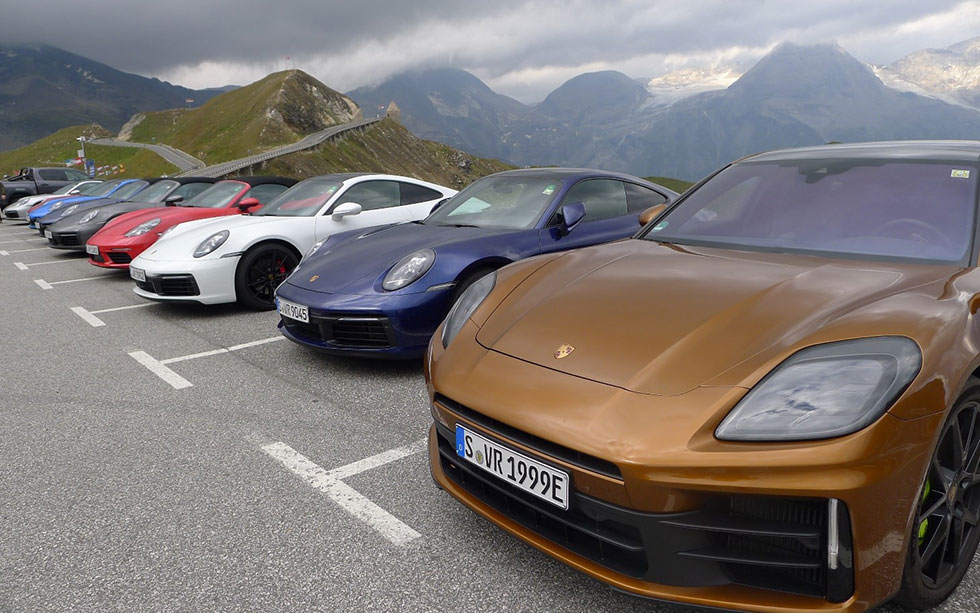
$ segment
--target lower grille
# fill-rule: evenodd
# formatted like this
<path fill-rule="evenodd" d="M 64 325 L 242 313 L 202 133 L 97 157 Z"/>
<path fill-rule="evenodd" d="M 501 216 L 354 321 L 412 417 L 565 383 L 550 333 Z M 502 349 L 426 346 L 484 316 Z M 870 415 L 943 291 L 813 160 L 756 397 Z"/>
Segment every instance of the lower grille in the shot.
<path fill-rule="evenodd" d="M 387 317 L 352 314 L 323 314 L 310 311 L 310 323 L 304 323 L 285 317 L 281 318 L 286 328 L 294 335 L 344 348 L 363 348 L 380 349 L 394 347 L 393 333 Z"/>
<path fill-rule="evenodd" d="M 9 209 L 5 211 L 5 216 L 12 219 L 16 219 L 20 218 L 20 211 L 16 210 L 11 210 Z"/>
<path fill-rule="evenodd" d="M 477 468 L 472 468 L 456 456 L 449 431 L 440 426 L 439 449 L 443 470 L 451 479 L 483 502 L 528 528 L 587 558 L 592 559 L 609 568 L 632 577 L 641 578 L 648 572 L 648 561 L 642 537 L 637 528 L 611 519 L 601 520 L 597 519 L 606 503 L 575 493 L 575 504 L 566 511 L 551 506 L 485 473 Z M 591 504 L 595 508 L 591 517 L 586 511 Z"/>
<path fill-rule="evenodd" d="M 77 233 L 56 233 L 49 240 L 53 245 L 68 246 L 80 246 L 81 244 Z"/>
<path fill-rule="evenodd" d="M 127 253 L 123 252 L 117 252 L 111 251 L 106 253 L 111 262 L 117 264 L 129 264 L 132 260 L 131 256 Z"/>
<path fill-rule="evenodd" d="M 631 577 L 666 585 L 700 587 L 735 584 L 844 602 L 853 594 L 853 571 L 849 514 L 844 504 L 837 501 L 839 553 L 835 569 L 828 564 L 828 506 L 828 500 L 792 499 L 768 496 L 736 496 L 704 493 L 704 505 L 699 510 L 670 514 L 641 513 L 593 499 L 573 489 L 568 511 L 550 507 L 506 482 L 460 459 L 455 452 L 455 436 L 451 430 L 437 423 L 440 466 L 447 477 L 471 495 L 531 531 L 602 566 Z"/>
<path fill-rule="evenodd" d="M 195 296 L 200 294 L 199 289 L 193 275 L 187 274 L 183 275 L 147 276 L 145 281 L 136 281 L 136 285 L 141 289 L 148 292 L 163 296 Z"/>
<path fill-rule="evenodd" d="M 94 255 L 89 255 L 90 260 L 91 260 L 98 263 L 105 263 L 105 260 L 102 255 L 98 254 Z"/>

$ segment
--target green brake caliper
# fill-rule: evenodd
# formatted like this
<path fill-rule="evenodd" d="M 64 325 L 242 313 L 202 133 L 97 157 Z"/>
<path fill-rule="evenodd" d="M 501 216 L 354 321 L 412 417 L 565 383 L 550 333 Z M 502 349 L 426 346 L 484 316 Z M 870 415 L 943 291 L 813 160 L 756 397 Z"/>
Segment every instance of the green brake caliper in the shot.
<path fill-rule="evenodd" d="M 922 544 L 926 535 L 930 519 L 926 518 L 920 523 L 918 530 L 918 545 Z M 927 478 L 925 485 L 924 490 L 920 504 L 924 505 L 927 497 L 931 491 L 931 487 L 930 480 Z"/>

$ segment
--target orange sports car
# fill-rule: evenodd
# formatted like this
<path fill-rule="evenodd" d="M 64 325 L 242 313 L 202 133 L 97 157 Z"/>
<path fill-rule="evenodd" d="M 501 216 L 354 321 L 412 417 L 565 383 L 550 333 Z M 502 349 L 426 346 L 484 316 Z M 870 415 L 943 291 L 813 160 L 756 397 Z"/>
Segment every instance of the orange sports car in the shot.
<path fill-rule="evenodd" d="M 980 538 L 980 280 L 977 206 L 980 141 L 832 145 L 763 153 L 737 161 L 698 184 L 673 204 L 648 210 L 640 219 L 647 223 L 632 239 L 525 260 L 489 274 L 465 290 L 431 341 L 425 367 L 434 420 L 429 443 L 430 469 L 438 485 L 474 511 L 542 551 L 620 590 L 651 598 L 716 608 L 761 611 L 861 611 L 890 599 L 912 608 L 928 608 L 947 598 L 967 572 Z"/>

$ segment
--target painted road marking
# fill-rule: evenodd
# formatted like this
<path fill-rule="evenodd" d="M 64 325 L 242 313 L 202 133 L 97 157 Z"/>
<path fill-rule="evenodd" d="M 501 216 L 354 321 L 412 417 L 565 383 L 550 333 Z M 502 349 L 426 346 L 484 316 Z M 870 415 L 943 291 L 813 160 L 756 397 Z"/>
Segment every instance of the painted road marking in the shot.
<path fill-rule="evenodd" d="M 5 256 L 15 253 L 19 253 L 36 251 L 49 249 L 49 247 L 43 247 L 39 248 L 35 248 L 18 250 L 8 250 L 0 251 L 0 255 L 1 254 Z"/>
<path fill-rule="evenodd" d="M 282 336 L 277 336 L 260 340 L 198 353 L 161 360 L 157 360 L 145 352 L 141 351 L 133 352 L 129 354 L 166 382 L 176 389 L 182 389 L 193 385 L 166 366 L 168 364 L 232 352 L 286 339 Z M 176 383 L 171 375 L 180 379 Z M 85 317 L 76 311 L 79 316 L 88 321 Z"/>
<path fill-rule="evenodd" d="M 423 440 L 364 459 L 330 471 L 324 469 L 282 442 L 275 442 L 259 447 L 267 454 L 281 463 L 288 469 L 350 513 L 378 532 L 393 544 L 399 546 L 404 545 L 420 537 L 421 534 L 343 482 L 342 479 L 400 459 L 425 449 L 426 441 Z"/>
<path fill-rule="evenodd" d="M 162 364 L 167 364 L 221 354 L 239 350 L 272 342 L 285 340 L 285 336 L 278 336 L 251 342 L 225 348 L 221 348 L 209 351 L 162 360 L 161 361 Z"/>
<path fill-rule="evenodd" d="M 189 387 L 193 385 L 188 381 L 166 366 L 162 364 L 144 351 L 129 352 L 130 356 L 177 390 Z"/>
<path fill-rule="evenodd" d="M 106 325 L 104 321 L 94 315 L 97 314 L 154 306 L 154 303 L 144 303 L 119 307 L 90 311 L 80 306 L 70 308 L 70 310 L 76 314 L 93 327 L 101 327 Z"/>
<path fill-rule="evenodd" d="M 64 259 L 66 260 L 46 261 L 27 264 L 20 262 L 14 262 L 15 266 L 22 270 L 26 270 L 30 267 L 41 265 L 56 264 L 70 262 L 77 262 L 77 260 Z"/>
<path fill-rule="evenodd" d="M 66 280 L 64 281 L 48 282 L 42 279 L 35 279 L 34 281 L 40 288 L 45 290 L 52 289 L 54 285 L 102 279 L 109 275 L 99 275 L 101 276 Z"/>
<path fill-rule="evenodd" d="M 15 240 L 4 241 L 0 241 L 0 244 L 19 243 L 25 241 L 47 241 L 47 238 L 37 237 L 27 238 Z"/>

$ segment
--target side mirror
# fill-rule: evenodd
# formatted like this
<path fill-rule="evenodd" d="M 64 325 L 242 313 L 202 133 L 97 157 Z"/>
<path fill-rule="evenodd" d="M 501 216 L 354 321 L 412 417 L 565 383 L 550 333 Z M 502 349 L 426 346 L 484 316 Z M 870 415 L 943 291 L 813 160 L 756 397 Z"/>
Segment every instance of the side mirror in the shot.
<path fill-rule="evenodd" d="M 564 236 L 568 234 L 583 220 L 586 215 L 585 205 L 581 202 L 573 202 L 562 206 L 560 212 L 559 233 Z"/>
<path fill-rule="evenodd" d="M 77 189 L 73 189 L 68 192 L 69 195 L 73 195 L 81 193 L 79 192 L 81 191 Z"/>
<path fill-rule="evenodd" d="M 170 195 L 164 201 L 166 206 L 174 206 L 179 203 L 183 201 L 183 196 L 179 195 Z"/>
<path fill-rule="evenodd" d="M 333 221 L 340 221 L 343 217 L 357 215 L 362 212 L 362 205 L 355 203 L 349 202 L 338 205 L 332 212 L 331 217 Z"/>
<path fill-rule="evenodd" d="M 662 203 L 649 208 L 641 212 L 638 218 L 639 224 L 641 226 L 645 226 L 662 213 L 667 207 L 667 203 Z"/>
<path fill-rule="evenodd" d="M 430 209 L 429 214 L 436 211 L 439 208 L 451 199 L 447 197 L 439 201 Z"/>
<path fill-rule="evenodd" d="M 256 207 L 261 205 L 260 201 L 254 197 L 249 197 L 241 200 L 236 205 L 239 210 L 243 212 L 247 212 Z"/>

